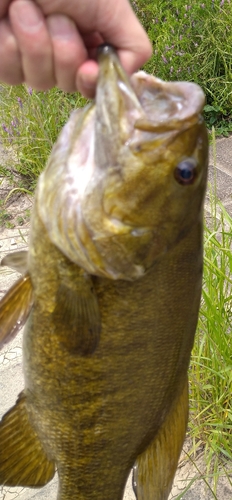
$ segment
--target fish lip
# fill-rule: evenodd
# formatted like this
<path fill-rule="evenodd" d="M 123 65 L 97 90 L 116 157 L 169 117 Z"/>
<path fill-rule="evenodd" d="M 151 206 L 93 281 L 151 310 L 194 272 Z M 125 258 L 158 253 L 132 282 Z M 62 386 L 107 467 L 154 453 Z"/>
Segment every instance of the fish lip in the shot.
<path fill-rule="evenodd" d="M 119 92 L 121 91 L 128 96 L 141 115 L 134 123 L 135 128 L 139 129 L 144 120 L 153 125 L 154 131 L 163 127 L 170 130 L 178 125 L 182 126 L 181 122 L 190 117 L 197 116 L 201 116 L 202 111 L 205 103 L 205 96 L 200 86 L 192 82 L 180 81 L 164 81 L 152 75 L 146 73 L 142 70 L 135 73 L 130 77 L 125 72 L 120 62 L 116 51 L 112 45 L 105 43 L 98 47 L 98 60 L 100 69 L 97 90 L 100 89 L 103 82 L 109 79 L 109 73 L 113 74 L 117 82 Z M 189 105 L 177 106 L 178 119 L 164 120 L 163 123 L 155 123 L 147 117 L 141 105 L 142 94 L 147 90 L 151 92 L 151 89 L 158 92 L 162 91 L 168 95 L 184 100 Z M 96 93 L 96 104 L 98 107 L 98 96 Z"/>
<path fill-rule="evenodd" d="M 134 89 L 131 83 L 130 78 L 125 71 L 122 66 L 118 57 L 116 50 L 109 44 L 103 44 L 98 47 L 99 74 L 98 81 L 95 102 L 98 109 L 102 104 L 102 86 L 104 91 L 106 92 L 108 98 L 117 88 L 117 94 L 123 92 L 132 102 L 130 104 L 134 106 L 140 111 L 138 112 L 143 114 L 143 111 L 141 105 L 137 97 Z M 115 89 L 113 88 L 115 84 Z"/>
<path fill-rule="evenodd" d="M 166 131 L 176 129 L 183 129 L 184 122 L 186 122 L 184 129 L 188 128 L 188 126 L 192 126 L 194 121 L 199 123 L 202 119 L 202 113 L 205 102 L 205 96 L 203 91 L 200 86 L 192 82 L 180 81 L 164 81 L 152 75 L 147 74 L 143 71 L 139 71 L 130 77 L 131 85 L 139 101 L 142 103 L 144 102 L 143 95 L 154 95 L 162 92 L 168 96 L 172 96 L 173 101 L 180 99 L 180 103 L 177 102 L 175 112 L 172 117 L 169 109 L 169 114 L 168 119 L 162 119 L 159 117 L 154 120 L 148 117 L 146 112 L 146 119 L 138 119 L 134 125 L 135 129 L 144 130 L 147 128 L 151 131 L 158 132 Z"/>
<path fill-rule="evenodd" d="M 108 171 L 110 166 L 118 166 L 118 154 L 122 144 L 127 142 L 133 134 L 134 130 L 134 124 L 138 118 L 146 118 L 145 114 L 142 107 L 130 82 L 129 76 L 127 75 L 120 62 L 116 52 L 110 45 L 102 46 L 99 49 L 98 61 L 99 59 L 99 74 L 96 92 L 95 103 L 95 120 L 94 127 L 95 145 L 94 160 L 99 173 Z"/>
<path fill-rule="evenodd" d="M 205 97 L 201 88 L 193 82 L 166 82 L 141 70 L 130 77 L 124 71 L 114 48 L 108 44 L 103 44 L 98 49 L 98 59 L 100 68 L 96 96 L 96 116 L 95 133 L 98 146 L 95 156 L 95 161 L 100 170 L 106 171 L 109 165 L 118 165 L 117 156 L 122 143 L 127 144 L 135 153 L 143 141 L 147 142 L 147 133 L 158 135 L 166 137 L 167 141 L 178 133 L 190 128 L 196 123 L 200 124 L 202 118 L 201 114 L 205 103 Z M 166 103 L 166 112 L 160 108 L 160 97 L 163 93 L 163 103 Z M 124 117 L 123 122 L 119 123 L 118 117 L 122 113 Z M 153 106 L 154 113 L 150 113 Z M 109 149 L 109 140 L 111 144 Z"/>
<path fill-rule="evenodd" d="M 99 45 L 97 49 L 97 54 L 98 62 L 100 62 L 101 58 L 106 55 L 109 56 L 109 55 L 111 56 L 116 53 L 116 51 L 114 47 L 110 44 L 108 43 L 104 43 L 100 45 Z"/>
<path fill-rule="evenodd" d="M 99 85 L 99 81 L 101 77 L 101 73 L 105 73 L 104 72 L 109 65 L 113 64 L 117 71 L 122 77 L 123 79 L 127 76 L 121 65 L 117 54 L 116 51 L 112 45 L 106 43 L 99 46 L 98 47 L 97 52 L 97 56 L 100 69 L 100 72 L 98 81 L 98 85 Z M 129 83 L 129 78 L 127 78 L 127 79 Z"/>

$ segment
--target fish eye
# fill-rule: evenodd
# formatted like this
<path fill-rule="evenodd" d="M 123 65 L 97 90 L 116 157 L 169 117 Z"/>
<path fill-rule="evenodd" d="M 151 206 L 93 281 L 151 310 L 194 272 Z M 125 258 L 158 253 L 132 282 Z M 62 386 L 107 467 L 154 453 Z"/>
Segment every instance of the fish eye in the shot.
<path fill-rule="evenodd" d="M 178 182 L 179 183 L 183 185 L 188 185 L 193 183 L 196 177 L 197 173 L 197 163 L 195 159 L 193 158 L 186 158 L 186 159 L 180 162 L 176 167 L 174 172 L 174 176 L 175 178 Z"/>

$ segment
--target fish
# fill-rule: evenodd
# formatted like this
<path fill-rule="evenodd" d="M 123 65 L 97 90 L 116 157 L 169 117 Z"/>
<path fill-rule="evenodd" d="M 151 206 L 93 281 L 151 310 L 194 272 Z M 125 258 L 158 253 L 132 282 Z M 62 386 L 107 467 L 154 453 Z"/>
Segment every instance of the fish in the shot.
<path fill-rule="evenodd" d="M 74 110 L 61 132 L 37 184 L 30 230 L 29 251 L 6 257 L 2 262 L 23 274 L 0 302 L 0 341 L 2 345 L 12 339 L 24 323 L 23 344 L 23 365 L 25 386 L 16 403 L 3 417 L 0 423 L 0 484 L 11 486 L 44 487 L 58 471 L 58 499 L 121 500 L 130 470 L 134 467 L 133 484 L 138 500 L 166 500 L 170 492 L 185 434 L 188 418 L 188 370 L 197 322 L 201 295 L 203 250 L 203 206 L 207 179 L 208 149 L 207 132 L 202 115 L 205 99 L 200 86 L 190 82 L 165 82 L 141 70 L 129 77 L 124 70 L 114 49 L 109 45 L 102 45 L 98 50 L 99 72 L 95 100 L 81 109 Z"/>

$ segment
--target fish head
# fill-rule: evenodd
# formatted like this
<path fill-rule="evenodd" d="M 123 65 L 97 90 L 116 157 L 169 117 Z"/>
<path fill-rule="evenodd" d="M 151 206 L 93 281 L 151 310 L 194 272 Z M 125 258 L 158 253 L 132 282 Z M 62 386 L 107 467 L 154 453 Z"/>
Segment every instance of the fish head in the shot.
<path fill-rule="evenodd" d="M 193 226 L 200 222 L 207 178 L 208 146 L 207 134 L 202 115 L 205 98 L 200 86 L 189 82 L 165 82 L 142 71 L 136 73 L 130 78 L 126 75 L 114 50 L 109 45 L 100 48 L 99 59 L 100 71 L 95 102 L 82 110 L 75 111 L 62 131 L 45 170 L 40 179 L 37 193 L 39 213 L 52 241 L 70 259 L 89 273 L 114 279 L 134 280 L 144 275 L 155 262 L 186 236 Z"/>

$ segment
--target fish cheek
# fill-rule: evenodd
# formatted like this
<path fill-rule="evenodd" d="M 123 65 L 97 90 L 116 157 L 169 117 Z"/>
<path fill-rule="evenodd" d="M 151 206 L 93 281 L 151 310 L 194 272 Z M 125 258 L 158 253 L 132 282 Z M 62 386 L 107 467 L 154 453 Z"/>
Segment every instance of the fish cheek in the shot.
<path fill-rule="evenodd" d="M 53 320 L 60 344 L 71 353 L 83 356 L 92 354 L 95 350 L 99 342 L 101 326 L 100 314 L 97 297 L 93 286 L 90 286 L 88 290 L 76 290 L 69 287 L 65 284 L 60 284 L 57 294 L 56 306 L 53 315 Z"/>

